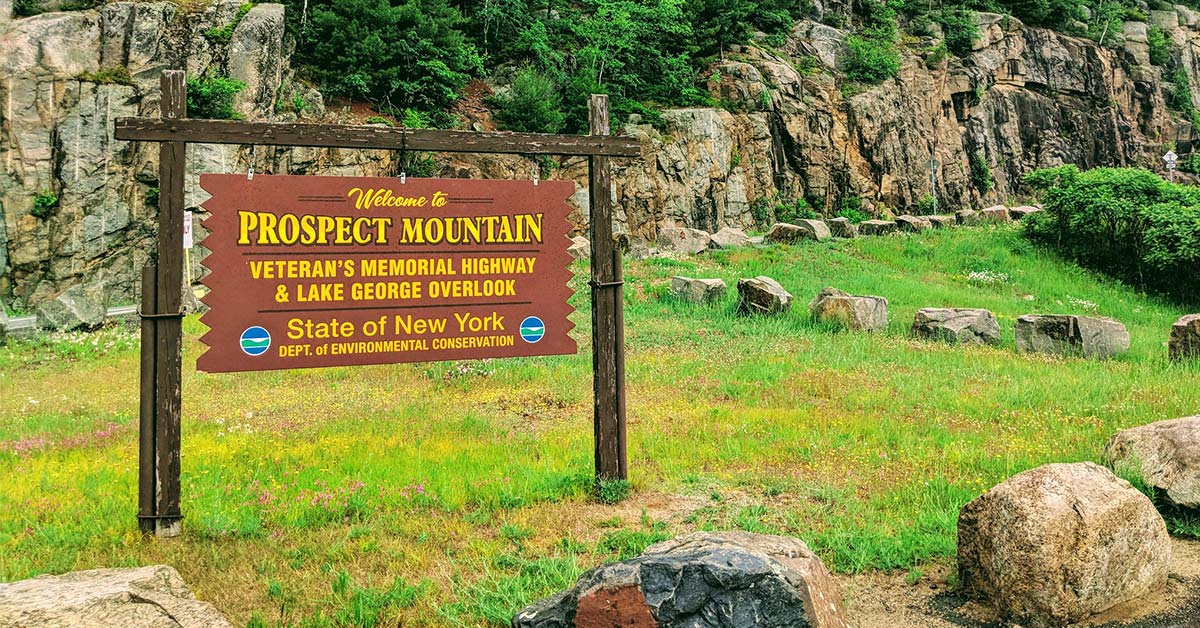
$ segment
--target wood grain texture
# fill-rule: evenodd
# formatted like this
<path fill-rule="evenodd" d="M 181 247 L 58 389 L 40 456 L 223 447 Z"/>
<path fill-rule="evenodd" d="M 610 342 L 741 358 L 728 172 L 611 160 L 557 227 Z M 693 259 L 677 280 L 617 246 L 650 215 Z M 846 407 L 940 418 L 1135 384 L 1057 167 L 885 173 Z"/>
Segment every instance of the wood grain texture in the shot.
<path fill-rule="evenodd" d="M 502 132 L 481 132 L 442 130 L 429 130 L 329 124 L 285 124 L 281 123 L 182 119 L 119 118 L 115 121 L 115 138 L 119 140 L 229 144 L 252 144 L 286 146 L 328 147 L 446 152 L 493 153 L 634 157 L 641 155 L 641 143 L 635 138 L 594 135 L 566 135 Z"/>

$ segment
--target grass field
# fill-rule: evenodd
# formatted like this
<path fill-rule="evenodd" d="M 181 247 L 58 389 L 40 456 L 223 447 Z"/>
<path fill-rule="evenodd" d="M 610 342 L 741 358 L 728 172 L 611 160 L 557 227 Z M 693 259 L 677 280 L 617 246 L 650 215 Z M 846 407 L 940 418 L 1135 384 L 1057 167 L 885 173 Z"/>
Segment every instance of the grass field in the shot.
<path fill-rule="evenodd" d="M 1200 367 L 1172 365 L 1165 358 L 1167 332 L 1183 309 L 1135 293 L 1035 250 L 1011 227 L 725 252 L 686 260 L 655 259 L 629 263 L 626 278 L 631 496 L 611 506 L 591 497 L 591 368 L 583 268 L 577 272 L 576 357 L 225 375 L 196 374 L 200 323 L 185 321 L 183 468 L 185 534 L 168 542 L 142 539 L 136 531 L 137 348 L 135 336 L 121 329 L 12 344 L 0 352 L 0 581 L 93 567 L 167 563 L 177 567 L 200 598 L 213 602 L 237 623 L 255 626 L 502 626 L 524 604 L 569 585 L 583 569 L 640 551 L 647 543 L 692 529 L 740 529 L 796 535 L 812 545 L 834 571 L 914 570 L 953 559 L 958 507 L 1013 473 L 1050 461 L 1097 460 L 1105 441 L 1116 429 L 1200 412 Z M 1133 336 L 1130 354 L 1109 362 L 1017 355 L 1011 328 L 1016 316 L 1035 312 L 1095 314 L 1121 319 Z M 985 307 L 995 311 L 1007 336 L 1001 348 L 958 348 L 907 338 L 915 309 L 928 306 Z M 807 301 L 826 285 L 891 300 L 891 324 L 887 334 L 852 334 L 815 325 L 807 316 Z M 796 296 L 796 306 L 783 318 L 741 318 L 732 313 L 736 277 L 773 276 Z M 726 302 L 705 308 L 670 301 L 665 289 L 672 274 L 723 277 L 732 287 Z M 1177 533 L 1197 532 L 1196 521 L 1172 520 Z"/>

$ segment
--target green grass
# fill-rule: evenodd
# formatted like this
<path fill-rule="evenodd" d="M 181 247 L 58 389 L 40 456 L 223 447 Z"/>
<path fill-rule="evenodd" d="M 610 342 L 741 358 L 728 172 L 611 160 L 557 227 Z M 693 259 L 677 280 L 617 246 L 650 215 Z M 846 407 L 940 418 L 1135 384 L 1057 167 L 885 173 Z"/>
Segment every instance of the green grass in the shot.
<path fill-rule="evenodd" d="M 89 340 L 16 341 L 0 349 L 0 581 L 83 568 L 166 562 L 177 567 L 202 599 L 211 600 L 239 624 L 284 625 L 285 619 L 321 615 L 328 625 L 502 626 L 520 606 L 569 585 L 583 571 L 608 560 L 635 555 L 651 542 L 692 529 L 741 529 L 799 536 L 838 573 L 883 569 L 920 573 L 927 563 L 953 559 L 958 508 L 1015 472 L 1053 461 L 1098 460 L 1106 439 L 1123 427 L 1196 413 L 1200 405 L 1200 368 L 1165 360 L 1166 333 L 1184 311 L 1057 260 L 1029 245 L 1014 228 L 1000 227 L 718 253 L 685 260 L 654 259 L 627 264 L 626 297 L 630 494 L 610 486 L 609 504 L 597 499 L 592 479 L 591 374 L 585 268 L 576 269 L 578 355 L 481 363 L 406 365 L 227 375 L 195 373 L 202 325 L 186 319 L 183 440 L 184 536 L 169 542 L 142 539 L 136 530 L 137 355 L 133 335 L 111 330 L 91 349 Z M 1129 354 L 1108 362 L 1016 354 L 1011 335 L 1016 316 L 1041 312 L 1111 315 L 1128 325 L 1133 344 Z M 986 307 L 996 312 L 1006 335 L 1000 348 L 959 348 L 906 337 L 916 309 L 928 306 Z M 807 317 L 807 301 L 826 285 L 889 298 L 891 321 L 887 334 L 854 334 L 816 325 Z M 797 296 L 793 311 L 778 318 L 742 318 L 733 313 L 736 277 L 771 275 Z M 725 278 L 732 290 L 724 302 L 701 308 L 663 298 L 672 274 Z M 1197 534 L 1196 519 L 1172 518 L 1176 534 Z M 337 594 L 329 584 L 345 572 L 348 584 Z"/>

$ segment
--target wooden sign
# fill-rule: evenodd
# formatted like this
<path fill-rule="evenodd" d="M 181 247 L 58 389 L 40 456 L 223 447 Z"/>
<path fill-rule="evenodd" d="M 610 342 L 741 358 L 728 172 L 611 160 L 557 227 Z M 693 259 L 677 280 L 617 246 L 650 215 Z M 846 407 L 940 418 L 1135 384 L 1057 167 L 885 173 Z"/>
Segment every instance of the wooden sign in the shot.
<path fill-rule="evenodd" d="M 201 224 L 210 232 L 200 244 L 212 251 L 202 264 L 212 271 L 202 281 L 211 291 L 202 300 L 211 308 L 201 319 L 211 330 L 200 339 L 209 349 L 196 361 L 199 371 L 226 372 L 562 354 L 576 353 L 577 347 L 569 335 L 569 230 L 567 198 L 575 189 L 571 181 L 529 181 L 371 178 L 204 174 L 200 184 L 213 197 L 203 205 L 211 216 Z"/>

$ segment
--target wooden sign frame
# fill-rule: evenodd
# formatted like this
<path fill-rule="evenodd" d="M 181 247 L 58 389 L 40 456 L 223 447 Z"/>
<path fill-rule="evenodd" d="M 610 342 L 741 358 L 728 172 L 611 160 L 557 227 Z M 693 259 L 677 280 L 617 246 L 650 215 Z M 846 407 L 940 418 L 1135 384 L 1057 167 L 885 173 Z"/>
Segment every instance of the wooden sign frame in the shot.
<path fill-rule="evenodd" d="M 159 207 L 157 261 L 142 270 L 141 376 L 139 442 L 139 528 L 148 535 L 177 536 L 181 525 L 180 455 L 182 330 L 184 179 L 187 143 L 326 147 L 454 152 L 587 156 L 589 169 L 594 413 L 594 455 L 596 480 L 627 479 L 622 259 L 613 237 L 610 157 L 638 157 L 642 148 L 636 139 L 610 136 L 607 95 L 592 95 L 589 102 L 589 135 L 446 131 L 322 124 L 288 124 L 187 119 L 185 72 L 167 69 L 161 76 L 161 118 L 120 118 L 115 121 L 115 140 L 159 142 Z"/>

